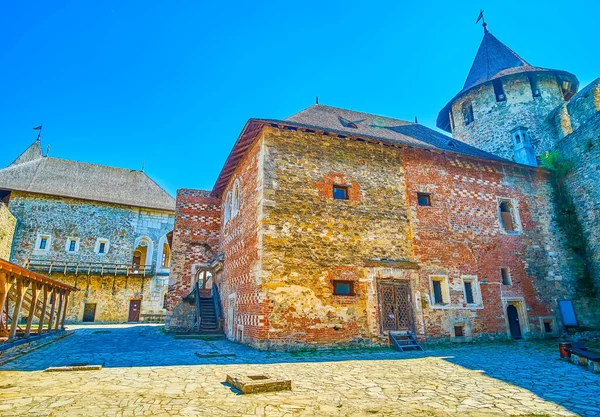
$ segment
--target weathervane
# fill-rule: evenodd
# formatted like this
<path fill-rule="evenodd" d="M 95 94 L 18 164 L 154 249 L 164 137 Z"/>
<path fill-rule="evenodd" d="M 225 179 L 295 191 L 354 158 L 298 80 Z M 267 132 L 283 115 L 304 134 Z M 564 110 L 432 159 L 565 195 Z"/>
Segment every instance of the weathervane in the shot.
<path fill-rule="evenodd" d="M 33 128 L 33 130 L 38 130 L 39 132 L 38 131 L 38 136 L 36 140 L 39 141 L 41 141 L 41 137 L 42 125 L 40 125 L 38 126 Z"/>
<path fill-rule="evenodd" d="M 476 24 L 479 23 L 480 19 L 482 21 L 482 25 L 484 29 L 485 34 L 486 33 L 488 32 L 487 25 L 484 18 L 484 10 L 482 9 L 476 21 Z"/>

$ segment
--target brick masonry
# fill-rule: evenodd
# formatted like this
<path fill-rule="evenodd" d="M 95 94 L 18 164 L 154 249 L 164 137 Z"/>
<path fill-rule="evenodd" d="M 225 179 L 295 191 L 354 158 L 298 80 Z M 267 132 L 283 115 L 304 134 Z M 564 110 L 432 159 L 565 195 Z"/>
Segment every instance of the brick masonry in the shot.
<path fill-rule="evenodd" d="M 352 141 L 319 134 L 265 127 L 262 134 L 237 168 L 219 203 L 222 213 L 235 181 L 241 184 L 240 213 L 215 229 L 217 213 L 201 216 L 202 209 L 195 212 L 198 220 L 190 224 L 189 190 L 179 194 L 174 249 L 174 271 L 182 267 L 182 276 L 172 273 L 171 288 L 182 288 L 173 300 L 173 317 L 180 321 L 181 296 L 189 294 L 191 263 L 207 259 L 206 255 L 190 260 L 190 236 L 196 236 L 200 243 L 220 238 L 219 249 L 225 256 L 223 270 L 214 277 L 220 291 L 227 336 L 262 349 L 384 342 L 380 325 L 380 303 L 376 284 L 385 279 L 410 283 L 415 327 L 421 339 L 453 338 L 456 324 L 465 328 L 464 341 L 474 337 L 507 336 L 506 307 L 511 303 L 519 308 L 524 336 L 541 336 L 543 319 L 550 320 L 556 331 L 555 299 L 569 295 L 560 282 L 566 278 L 560 235 L 553 235 L 551 196 L 546 171 L 437 153 L 419 149 L 405 149 Z M 514 199 L 522 227 L 519 234 L 505 234 L 500 228 L 498 197 Z M 450 299 L 444 306 L 432 306 L 430 275 L 447 275 Z M 476 278 L 475 290 L 484 302 L 469 306 L 465 304 L 463 278 Z M 354 296 L 333 295 L 333 281 L 352 281 Z M 333 185 L 348 186 L 348 200 L 337 200 L 332 196 Z M 417 206 L 416 191 L 431 193 L 432 207 Z M 500 267 L 511 268 L 512 286 L 501 285 Z M 194 204 L 211 198 L 205 191 L 193 198 Z M 188 243 L 177 242 L 181 235 Z"/>

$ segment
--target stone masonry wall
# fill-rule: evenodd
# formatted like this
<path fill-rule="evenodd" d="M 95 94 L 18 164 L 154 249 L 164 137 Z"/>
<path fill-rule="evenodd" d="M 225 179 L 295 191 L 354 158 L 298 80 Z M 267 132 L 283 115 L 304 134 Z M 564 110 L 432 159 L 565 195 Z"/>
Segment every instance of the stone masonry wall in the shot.
<path fill-rule="evenodd" d="M 595 283 L 596 295 L 589 294 L 584 302 L 579 302 L 577 311 L 578 319 L 582 325 L 593 327 L 600 327 L 600 304 L 598 300 L 600 293 L 600 230 L 598 226 L 600 222 L 600 78 L 576 95 L 566 108 L 566 113 L 573 130 L 560 140 L 556 148 L 561 157 L 572 164 L 572 168 L 567 178 L 567 185 L 576 207 L 578 217 L 584 231 L 584 236 L 588 254 L 592 269 L 592 276 Z M 580 285 L 575 282 L 567 284 L 573 287 Z"/>
<path fill-rule="evenodd" d="M 7 205 L 0 201 L 0 258 L 7 260 L 10 258 L 13 239 L 14 234 L 17 222 L 16 218 L 12 214 L 8 208 Z"/>
<path fill-rule="evenodd" d="M 548 114 L 564 102 L 556 80 L 552 75 L 536 74 L 541 96 L 534 99 L 528 77 L 524 74 L 502 77 L 506 101 L 497 103 L 492 83 L 487 83 L 471 90 L 457 100 L 452 106 L 453 122 L 452 137 L 509 160 L 514 160 L 514 148 L 510 130 L 519 125 L 523 126 L 528 128 L 531 141 L 538 156 L 553 148 L 556 138 L 547 134 L 544 121 Z M 471 101 L 474 114 L 474 121 L 468 125 L 465 124 L 462 112 L 462 103 Z"/>
<path fill-rule="evenodd" d="M 420 267 L 416 299 L 420 296 L 422 301 L 419 306 L 425 325 L 425 334 L 428 339 L 455 337 L 454 326 L 462 326 L 466 339 L 482 336 L 507 336 L 506 305 L 511 302 L 519 302 L 523 310 L 520 318 L 522 331 L 526 335 L 542 335 L 542 318 L 556 318 L 556 300 L 565 295 L 561 283 L 569 277 L 564 269 L 565 257 L 560 248 L 560 238 L 552 232 L 556 227 L 551 220 L 552 204 L 548 175 L 544 171 L 478 161 L 456 156 L 431 153 L 418 149 L 405 150 L 405 162 L 407 189 L 413 227 L 415 256 Z M 515 199 L 522 230 L 519 234 L 509 234 L 503 231 L 499 218 L 498 197 Z M 446 305 L 433 305 L 430 277 L 434 275 L 447 277 L 450 300 Z M 466 304 L 463 278 L 475 277 L 480 295 L 474 304 Z M 417 205 L 417 192 L 430 193 L 431 206 Z M 513 285 L 503 285 L 500 268 L 509 268 Z M 558 331 L 555 321 L 552 325 L 554 333 Z"/>
<path fill-rule="evenodd" d="M 220 199 L 211 197 L 209 191 L 184 189 L 180 189 L 177 193 L 176 204 L 176 218 L 173 236 L 173 242 L 171 268 L 167 306 L 167 316 L 166 329 L 172 331 L 185 331 L 193 325 L 195 316 L 194 306 L 185 302 L 181 299 L 191 293 L 193 278 L 192 269 L 195 264 L 205 263 L 219 252 L 219 232 L 221 220 L 221 206 Z"/>
<path fill-rule="evenodd" d="M 162 251 L 158 246 L 162 238 L 173 229 L 174 214 L 170 212 L 104 203 L 18 192 L 12 192 L 9 206 L 18 221 L 14 239 L 12 261 L 23 265 L 30 259 L 62 262 L 81 263 L 89 262 L 131 265 L 136 238 L 147 237 L 150 241 L 149 251 L 153 252 L 152 259 L 146 262 L 155 265 Z M 113 293 L 112 278 L 97 278 L 91 284 L 92 290 L 86 293 L 80 291 L 71 302 L 70 320 L 75 320 L 83 315 L 83 307 L 86 302 L 97 304 L 98 320 L 107 321 L 124 321 L 127 317 L 129 300 L 141 297 L 142 290 L 132 291 L 130 285 L 134 287 L 138 284 L 116 285 L 117 291 Z M 163 298 L 167 290 L 168 270 L 146 279 L 141 311 L 145 313 L 164 313 Z M 47 234 L 51 237 L 47 251 L 38 250 L 35 246 L 38 234 Z M 109 245 L 106 254 L 99 254 L 95 252 L 97 238 L 108 239 Z M 78 252 L 70 253 L 65 248 L 69 237 L 79 238 Z M 53 275 L 54 278 L 72 285 L 76 277 Z M 130 282 L 140 279 L 129 278 Z"/>
<path fill-rule="evenodd" d="M 268 332 L 260 348 L 342 344 L 378 339 L 379 335 L 376 283 L 377 278 L 394 276 L 409 281 L 413 271 L 400 268 L 382 268 L 381 265 L 408 265 L 413 258 L 402 154 L 399 149 L 361 143 L 315 134 L 265 128 L 264 199 L 262 222 L 262 279 L 265 296 L 263 311 Z M 353 281 L 355 295 L 345 296 L 333 294 L 333 280 Z M 349 186 L 349 200 L 332 199 L 333 184 Z"/>

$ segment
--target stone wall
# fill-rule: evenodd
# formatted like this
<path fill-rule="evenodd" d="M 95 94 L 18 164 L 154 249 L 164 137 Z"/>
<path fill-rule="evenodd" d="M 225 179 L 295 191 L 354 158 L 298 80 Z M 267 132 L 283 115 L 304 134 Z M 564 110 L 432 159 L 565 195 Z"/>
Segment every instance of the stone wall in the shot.
<path fill-rule="evenodd" d="M 148 252 L 153 252 L 146 264 L 158 265 L 162 251 L 159 244 L 173 228 L 174 214 L 170 212 L 106 203 L 12 191 L 9 206 L 18 221 L 14 239 L 12 261 L 23 266 L 30 260 L 64 262 L 84 264 L 90 263 L 131 265 L 136 242 L 139 238 L 148 237 Z M 116 285 L 113 292 L 112 277 L 96 277 L 92 279 L 90 291 L 77 293 L 71 303 L 69 319 L 74 320 L 82 316 L 84 303 L 97 303 L 98 321 L 123 321 L 127 319 L 128 309 L 128 300 L 142 296 L 142 290 L 132 290 L 124 285 Z M 142 304 L 142 313 L 164 313 L 163 302 L 166 293 L 169 269 L 161 270 L 146 280 Z M 50 235 L 47 250 L 40 250 L 34 246 L 39 234 Z M 67 252 L 66 245 L 69 237 L 78 238 L 78 250 L 73 253 Z M 97 239 L 108 239 L 106 254 L 97 253 Z M 75 276 L 52 274 L 53 278 L 71 284 L 75 281 Z M 129 281 L 141 280 L 129 277 Z"/>
<path fill-rule="evenodd" d="M 265 296 L 265 321 L 268 328 L 268 339 L 263 341 L 261 347 L 321 345 L 368 341 L 379 336 L 376 282 L 378 278 L 392 274 L 410 280 L 413 269 L 403 269 L 413 258 L 402 153 L 399 149 L 350 141 L 314 134 L 267 128 L 265 133 L 263 230 L 262 249 L 262 279 Z M 355 296 L 333 295 L 334 280 L 353 281 Z M 333 184 L 348 186 L 348 200 L 333 199 Z"/>
<path fill-rule="evenodd" d="M 7 260 L 11 259 L 10 258 L 13 238 L 17 222 L 16 218 L 12 214 L 8 208 L 7 205 L 0 201 L 0 258 Z"/>
<path fill-rule="evenodd" d="M 567 134 L 560 141 L 556 148 L 561 158 L 571 164 L 572 168 L 566 179 L 568 188 L 575 205 L 580 223 L 583 229 L 587 252 L 591 266 L 592 277 L 595 283 L 595 294 L 587 294 L 586 300 L 576 299 L 578 318 L 584 326 L 595 327 L 600 327 L 600 304 L 598 300 L 600 293 L 600 230 L 598 226 L 600 222 L 600 79 L 597 79 L 575 96 L 568 105 L 562 111 L 568 119 L 569 130 L 559 130 Z M 570 282 L 571 287 L 581 287 L 577 282 Z"/>
<path fill-rule="evenodd" d="M 176 218 L 173 236 L 172 258 L 167 305 L 167 317 L 166 328 L 170 331 L 186 331 L 193 325 L 195 316 L 194 306 L 183 301 L 183 297 L 190 294 L 194 280 L 194 265 L 203 264 L 219 253 L 219 237 L 221 221 L 221 206 L 220 199 L 211 197 L 209 191 L 184 189 L 180 189 L 177 193 L 176 204 Z"/>
<path fill-rule="evenodd" d="M 556 78 L 550 74 L 536 73 L 541 97 L 533 97 L 531 87 L 526 74 L 502 77 L 502 82 L 507 101 L 497 102 L 492 83 L 487 83 L 473 89 L 455 101 L 452 107 L 453 123 L 452 133 L 453 137 L 491 153 L 510 160 L 514 160 L 514 148 L 510 130 L 519 125 L 529 128 L 530 140 L 538 156 L 553 148 L 556 138 L 547 134 L 544 122 L 548 114 L 564 103 Z M 466 126 L 462 114 L 462 107 L 464 102 L 471 102 L 473 107 L 474 121 Z"/>

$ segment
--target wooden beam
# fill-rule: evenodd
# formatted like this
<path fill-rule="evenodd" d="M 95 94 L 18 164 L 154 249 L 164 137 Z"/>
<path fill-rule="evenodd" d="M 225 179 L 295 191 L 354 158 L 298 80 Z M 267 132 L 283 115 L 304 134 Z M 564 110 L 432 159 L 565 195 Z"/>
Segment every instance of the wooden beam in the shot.
<path fill-rule="evenodd" d="M 55 313 L 57 301 L 56 298 L 58 288 L 51 288 L 51 292 L 50 299 L 52 299 L 52 305 L 49 319 L 47 329 L 49 333 L 52 329 L 53 322 L 55 317 Z"/>
<path fill-rule="evenodd" d="M 60 323 L 61 319 L 62 309 L 64 297 L 64 291 L 60 289 L 59 294 L 59 303 L 57 311 L 56 322 L 54 328 L 56 330 L 58 330 Z"/>
<path fill-rule="evenodd" d="M 68 301 L 70 292 L 68 291 L 66 291 L 64 302 L 63 311 L 60 327 L 63 331 L 65 329 L 64 322 L 65 324 L 65 319 L 67 311 L 68 305 Z"/>
<path fill-rule="evenodd" d="M 16 289 L 17 297 L 16 301 L 12 315 L 12 320 L 11 327 L 9 332 L 8 341 L 12 341 L 15 337 L 19 319 L 20 317 L 22 303 L 29 286 L 29 282 L 24 280 L 23 278 L 17 277 L 17 285 Z"/>
<path fill-rule="evenodd" d="M 40 335 L 42 335 L 45 318 L 48 303 L 49 297 L 48 285 L 43 285 L 43 287 L 44 299 L 40 317 L 40 320 L 37 333 Z"/>
<path fill-rule="evenodd" d="M 5 305 L 6 303 L 6 311 L 8 314 L 8 295 L 11 288 L 14 283 L 14 279 L 8 277 L 8 273 L 2 271 L 0 274 L 0 331 L 1 333 L 5 332 L 8 333 L 8 320 L 5 321 L 5 314 L 4 316 Z"/>
<path fill-rule="evenodd" d="M 36 282 L 32 282 L 32 293 L 27 324 L 25 333 L 25 337 L 28 338 L 30 335 L 32 325 L 37 304 L 39 291 L 42 285 Z"/>

